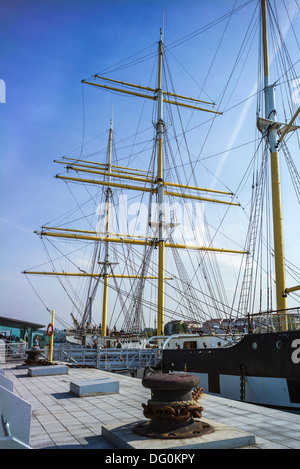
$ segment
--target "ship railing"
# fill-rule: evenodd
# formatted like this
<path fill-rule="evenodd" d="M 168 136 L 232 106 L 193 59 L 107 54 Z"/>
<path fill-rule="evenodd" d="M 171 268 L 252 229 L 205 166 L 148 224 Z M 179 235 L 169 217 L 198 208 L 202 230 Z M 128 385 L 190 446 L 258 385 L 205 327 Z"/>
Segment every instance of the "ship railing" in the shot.
<path fill-rule="evenodd" d="M 145 340 L 142 346 L 143 349 L 147 349 L 151 348 L 158 349 L 163 348 L 166 341 L 167 340 L 168 340 L 170 336 L 152 336 Z"/>
<path fill-rule="evenodd" d="M 290 331 L 296 330 L 300 330 L 300 308 L 294 308 L 287 311 L 286 315 L 283 314 L 283 311 L 277 311 L 263 312 L 256 314 L 252 316 L 253 332 L 256 333 L 272 332 L 283 331 L 287 330 Z"/>

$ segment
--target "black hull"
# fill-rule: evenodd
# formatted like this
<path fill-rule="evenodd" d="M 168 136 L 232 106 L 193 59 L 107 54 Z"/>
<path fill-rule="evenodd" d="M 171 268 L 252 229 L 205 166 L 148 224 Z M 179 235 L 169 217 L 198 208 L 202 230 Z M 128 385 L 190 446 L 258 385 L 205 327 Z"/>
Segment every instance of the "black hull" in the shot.
<path fill-rule="evenodd" d="M 300 409 L 300 331 L 282 332 L 246 335 L 238 344 L 225 348 L 164 350 L 162 358 L 162 372 L 186 372 L 198 374 L 204 381 L 200 385 L 204 387 L 204 391 L 229 398 L 243 400 L 265 405 L 274 405 L 280 407 L 288 407 Z"/>

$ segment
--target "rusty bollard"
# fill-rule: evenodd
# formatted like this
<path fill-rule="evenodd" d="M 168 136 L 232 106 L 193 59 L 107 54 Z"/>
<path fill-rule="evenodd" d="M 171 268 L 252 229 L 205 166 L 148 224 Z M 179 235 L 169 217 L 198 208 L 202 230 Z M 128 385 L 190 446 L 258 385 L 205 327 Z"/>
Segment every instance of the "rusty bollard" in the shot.
<path fill-rule="evenodd" d="M 153 374 L 155 375 L 146 376 L 142 381 L 143 386 L 151 389 L 151 398 L 147 404 L 142 404 L 144 411 L 144 416 L 150 420 L 137 424 L 133 430 L 137 435 L 153 438 L 169 439 L 198 437 L 213 431 L 213 428 L 208 424 L 199 420 L 202 416 L 203 407 L 199 406 L 197 402 L 200 397 L 203 389 L 199 387 L 199 378 L 193 375 L 187 374 Z"/>
<path fill-rule="evenodd" d="M 39 364 L 40 358 L 40 356 L 42 352 L 40 349 L 28 349 L 25 353 L 27 354 L 27 358 L 25 361 L 26 364 Z"/>

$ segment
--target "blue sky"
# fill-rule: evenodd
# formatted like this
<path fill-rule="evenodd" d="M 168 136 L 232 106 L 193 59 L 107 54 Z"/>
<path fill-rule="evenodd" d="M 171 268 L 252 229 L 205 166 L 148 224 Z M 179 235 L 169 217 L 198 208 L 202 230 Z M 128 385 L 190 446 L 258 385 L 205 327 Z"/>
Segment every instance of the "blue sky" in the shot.
<path fill-rule="evenodd" d="M 61 170 L 54 165 L 53 160 L 80 150 L 83 136 L 83 108 L 85 121 L 85 141 L 102 134 L 102 138 L 93 140 L 93 148 L 106 147 L 106 136 L 102 133 L 108 129 L 113 106 L 115 126 L 121 138 L 125 138 L 126 132 L 134 133 L 135 127 L 130 125 L 137 115 L 135 105 L 129 108 L 127 99 L 119 101 L 115 95 L 89 87 L 83 91 L 81 80 L 104 70 L 138 51 L 145 50 L 155 52 L 164 16 L 164 37 L 166 44 L 170 44 L 227 13 L 244 2 L 231 0 L 118 0 L 42 0 L 15 0 L 0 4 L 1 26 L 1 77 L 6 83 L 6 102 L 0 104 L 1 122 L 1 289 L 0 315 L 14 317 L 45 324 L 50 321 L 50 316 L 34 293 L 21 271 L 42 262 L 43 251 L 33 231 L 58 215 L 66 198 L 65 185 L 52 177 Z M 178 66 L 179 62 L 191 71 L 192 76 L 200 83 L 220 39 L 224 27 L 223 23 L 173 49 L 172 53 L 176 54 L 174 79 L 179 85 L 179 93 L 197 96 L 201 93 L 200 87 Z M 224 85 L 221 79 L 226 76 L 238 51 L 238 33 L 240 25 L 245 26 L 254 10 L 256 1 L 240 11 L 238 17 L 232 18 L 224 55 L 218 57 L 219 64 L 211 74 L 205 88 L 205 94 L 214 99 L 219 96 Z M 144 85 L 152 70 L 151 60 L 134 67 L 112 73 L 113 78 Z M 212 139 L 207 155 L 239 142 L 230 138 L 230 126 L 216 138 Z M 243 90 L 252 90 L 255 83 L 257 62 L 253 60 L 253 75 L 245 76 L 237 101 Z M 299 28 L 299 15 L 296 17 L 294 0 L 289 0 L 294 26 Z M 201 143 L 201 130 L 194 143 L 195 148 Z M 294 50 L 294 56 L 299 56 L 299 51 Z"/>

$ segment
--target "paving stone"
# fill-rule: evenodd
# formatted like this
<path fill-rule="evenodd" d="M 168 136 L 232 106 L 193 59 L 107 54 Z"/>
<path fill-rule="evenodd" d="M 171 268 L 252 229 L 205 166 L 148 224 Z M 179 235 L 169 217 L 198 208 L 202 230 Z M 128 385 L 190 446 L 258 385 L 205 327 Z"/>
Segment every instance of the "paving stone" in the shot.
<path fill-rule="evenodd" d="M 142 405 L 150 399 L 150 390 L 144 388 L 139 379 L 92 369 L 69 368 L 69 373 L 61 375 L 35 376 L 34 379 L 21 369 L 17 369 L 15 363 L 7 363 L 2 366 L 5 372 L 5 376 L 14 383 L 14 393 L 31 404 L 32 410 L 30 444 L 33 448 L 110 449 L 116 448 L 102 437 L 102 426 L 119 425 L 127 425 L 131 422 L 144 420 Z M 287 449 L 300 448 L 300 415 L 205 394 L 201 398 L 201 404 L 204 408 L 203 418 L 222 423 L 255 435 L 256 443 L 250 448 L 273 449 Z M 100 379 L 104 378 L 119 381 L 119 393 L 85 397 L 74 396 L 70 391 L 70 382 Z M 65 435 L 72 439 L 59 440 L 55 436 L 55 442 L 51 437 L 58 434 Z"/>

